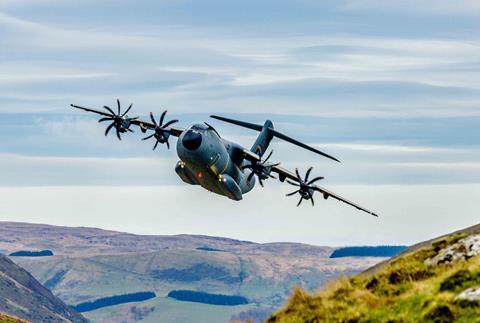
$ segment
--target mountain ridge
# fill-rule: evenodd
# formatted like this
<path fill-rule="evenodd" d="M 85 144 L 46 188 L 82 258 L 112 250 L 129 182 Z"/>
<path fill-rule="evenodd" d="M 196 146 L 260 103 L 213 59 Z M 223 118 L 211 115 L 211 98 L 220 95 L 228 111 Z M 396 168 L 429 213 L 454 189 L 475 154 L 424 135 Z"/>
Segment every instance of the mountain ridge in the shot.
<path fill-rule="evenodd" d="M 34 322 L 64 322 L 85 323 L 88 321 L 52 294 L 51 291 L 42 286 L 32 275 L 22 268 L 18 266 L 5 255 L 0 254 L 0 312 L 22 319 Z"/>

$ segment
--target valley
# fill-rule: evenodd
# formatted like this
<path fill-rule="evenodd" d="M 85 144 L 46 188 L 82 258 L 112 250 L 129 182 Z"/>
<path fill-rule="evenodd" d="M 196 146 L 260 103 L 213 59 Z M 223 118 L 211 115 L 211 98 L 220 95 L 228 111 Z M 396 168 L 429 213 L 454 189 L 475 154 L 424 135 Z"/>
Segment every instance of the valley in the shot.
<path fill-rule="evenodd" d="M 82 313 L 86 317 L 94 321 L 105 322 L 111 321 L 120 312 L 124 313 L 126 322 L 144 321 L 187 322 L 193 317 L 202 318 L 211 322 L 223 322 L 242 312 L 255 310 L 267 312 L 283 304 L 295 285 L 311 291 L 338 277 L 358 273 L 385 259 L 377 257 L 359 257 L 329 258 L 335 248 L 292 243 L 268 243 L 262 244 L 225 238 L 189 235 L 159 236 L 138 235 L 91 228 L 75 228 L 23 223 L 0 222 L 0 252 L 7 254 L 21 250 L 51 250 L 54 256 L 40 257 L 11 257 L 15 262 L 24 268 L 67 304 L 74 305 L 116 295 L 146 292 L 154 292 L 156 297 L 145 301 L 105 307 Z M 230 306 L 185 302 L 166 297 L 173 290 L 189 290 L 207 293 L 245 297 L 249 304 Z"/>

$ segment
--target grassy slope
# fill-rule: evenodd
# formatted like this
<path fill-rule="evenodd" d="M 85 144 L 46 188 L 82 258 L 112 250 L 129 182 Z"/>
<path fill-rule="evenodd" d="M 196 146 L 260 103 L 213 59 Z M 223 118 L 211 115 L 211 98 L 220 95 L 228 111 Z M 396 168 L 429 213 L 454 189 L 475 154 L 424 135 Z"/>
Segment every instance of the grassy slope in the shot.
<path fill-rule="evenodd" d="M 296 290 L 285 308 L 273 315 L 267 322 L 310 322 L 333 321 L 372 322 L 415 322 L 422 321 L 449 322 L 454 320 L 458 322 L 480 322 L 480 304 L 473 302 L 460 302 L 455 300 L 456 295 L 467 288 L 474 286 L 480 286 L 480 256 L 446 265 L 428 266 L 424 264 L 424 260 L 436 255 L 441 248 L 454 243 L 468 234 L 465 232 L 459 232 L 439 239 L 433 242 L 420 244 L 409 251 L 370 272 L 332 283 L 316 295 L 310 295 L 300 289 Z M 472 234 L 472 229 L 467 232 Z"/>
<path fill-rule="evenodd" d="M 0 314 L 0 323 L 25 323 L 26 321 L 20 319 L 5 315 L 1 313 Z"/>

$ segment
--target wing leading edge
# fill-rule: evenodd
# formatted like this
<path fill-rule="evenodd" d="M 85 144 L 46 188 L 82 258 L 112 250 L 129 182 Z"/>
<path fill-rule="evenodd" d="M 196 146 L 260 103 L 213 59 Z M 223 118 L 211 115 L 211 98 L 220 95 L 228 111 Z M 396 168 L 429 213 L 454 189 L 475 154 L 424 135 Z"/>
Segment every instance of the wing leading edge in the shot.
<path fill-rule="evenodd" d="M 369 214 L 378 218 L 378 214 L 367 209 L 343 197 L 320 186 L 316 185 L 311 185 L 314 189 L 322 194 L 325 199 L 327 199 L 330 197 L 347 204 L 359 210 Z M 272 171 L 278 174 L 281 182 L 283 182 L 287 179 L 300 183 L 296 174 L 278 165 L 272 165 Z M 246 159 L 252 162 L 260 162 L 260 157 L 254 153 L 248 150 L 244 149 L 243 152 L 245 159 Z"/>

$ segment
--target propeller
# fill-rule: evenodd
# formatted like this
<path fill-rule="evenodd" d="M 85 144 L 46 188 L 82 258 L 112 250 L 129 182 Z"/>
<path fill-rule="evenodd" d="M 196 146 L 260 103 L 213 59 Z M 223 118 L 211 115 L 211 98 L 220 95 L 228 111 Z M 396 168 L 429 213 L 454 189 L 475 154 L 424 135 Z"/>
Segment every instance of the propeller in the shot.
<path fill-rule="evenodd" d="M 310 174 L 313 168 L 314 167 L 310 167 L 307 171 L 304 179 L 301 178 L 298 168 L 295 170 L 298 181 L 298 183 L 288 180 L 286 181 L 292 185 L 298 187 L 298 189 L 290 193 L 286 194 L 286 196 L 292 196 L 298 193 L 301 197 L 297 205 L 297 208 L 301 204 L 303 200 L 310 200 L 314 207 L 313 193 L 317 190 L 313 184 L 319 180 L 323 179 L 325 177 L 316 177 L 310 180 L 309 179 Z"/>
<path fill-rule="evenodd" d="M 171 133 L 168 127 L 173 124 L 179 121 L 177 120 L 171 120 L 164 124 L 163 123 L 167 110 L 166 110 L 161 114 L 159 122 L 157 123 L 154 117 L 152 112 L 150 112 L 150 116 L 151 120 L 155 127 L 154 129 L 154 133 L 144 138 L 142 138 L 142 140 L 146 140 L 152 138 L 153 136 L 156 140 L 153 149 L 154 151 L 159 143 L 166 144 L 168 149 L 170 149 L 170 146 L 168 140 Z"/>
<path fill-rule="evenodd" d="M 121 140 L 120 133 L 124 133 L 128 131 L 133 133 L 133 130 L 129 129 L 132 120 L 134 120 L 139 117 L 132 118 L 128 118 L 127 114 L 132 108 L 133 104 L 130 105 L 125 112 L 121 113 L 121 105 L 119 99 L 117 99 L 117 114 L 109 107 L 104 105 L 104 109 L 106 109 L 110 115 L 109 117 L 100 118 L 98 122 L 112 121 L 112 123 L 107 127 L 105 132 L 105 136 L 107 136 L 111 129 L 115 128 L 118 139 Z"/>
<path fill-rule="evenodd" d="M 269 154 L 266 159 L 254 162 L 250 164 L 242 166 L 241 170 L 247 169 L 251 169 L 252 173 L 248 176 L 247 181 L 250 182 L 255 174 L 258 177 L 260 185 L 264 188 L 263 180 L 265 180 L 269 178 L 275 178 L 275 176 L 271 175 L 272 167 L 280 165 L 280 163 L 272 164 L 268 163 L 269 158 L 273 155 L 273 149 Z"/>

